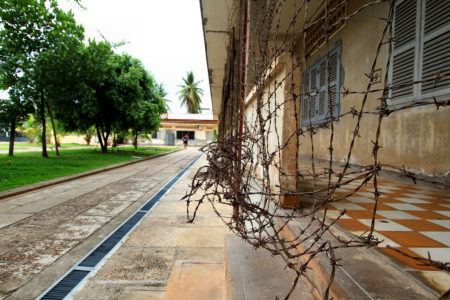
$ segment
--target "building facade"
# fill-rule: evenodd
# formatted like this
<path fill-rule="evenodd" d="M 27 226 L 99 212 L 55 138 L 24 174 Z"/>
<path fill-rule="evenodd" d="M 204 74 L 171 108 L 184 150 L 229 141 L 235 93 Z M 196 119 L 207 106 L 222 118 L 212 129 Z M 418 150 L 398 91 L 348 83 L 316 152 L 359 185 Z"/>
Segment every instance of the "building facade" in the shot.
<path fill-rule="evenodd" d="M 217 125 L 218 121 L 213 119 L 213 115 L 203 114 L 173 113 L 168 113 L 167 115 L 163 115 L 161 121 L 161 126 L 158 131 L 153 133 L 151 139 L 153 145 L 176 145 L 180 146 L 183 145 L 183 136 L 187 134 L 189 138 L 188 144 L 191 146 L 203 146 L 213 141 L 217 132 Z"/>
<path fill-rule="evenodd" d="M 379 2 L 350 0 L 304 1 L 230 0 L 224 1 L 200 0 L 201 6 L 214 114 L 219 120 L 219 140 L 226 141 L 235 138 L 245 144 L 251 136 L 260 141 L 251 143 L 254 159 L 260 162 L 251 170 L 256 177 L 271 177 L 270 188 L 279 191 L 297 191 L 301 178 L 301 165 L 313 161 L 331 166 L 320 172 L 332 172 L 335 164 L 355 166 L 361 168 L 369 166 L 404 174 L 411 172 L 422 178 L 448 183 L 450 167 L 449 135 L 450 123 L 449 105 L 450 93 L 450 53 L 448 49 L 450 33 L 449 1 L 424 0 L 384 1 Z"/>

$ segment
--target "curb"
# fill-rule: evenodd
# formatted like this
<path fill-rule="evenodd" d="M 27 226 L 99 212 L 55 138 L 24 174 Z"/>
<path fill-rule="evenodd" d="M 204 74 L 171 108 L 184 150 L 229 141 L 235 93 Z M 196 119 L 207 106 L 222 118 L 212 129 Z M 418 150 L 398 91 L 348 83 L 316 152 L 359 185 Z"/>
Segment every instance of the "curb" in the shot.
<path fill-rule="evenodd" d="M 177 152 L 183 150 L 181 149 L 172 151 L 143 158 L 130 161 L 109 166 L 96 169 L 75 174 L 57 178 L 35 183 L 24 186 L 3 191 L 0 192 L 0 200 L 8 198 L 33 191 L 51 186 L 92 175 L 111 170 L 134 164 L 144 161 L 160 157 Z"/>

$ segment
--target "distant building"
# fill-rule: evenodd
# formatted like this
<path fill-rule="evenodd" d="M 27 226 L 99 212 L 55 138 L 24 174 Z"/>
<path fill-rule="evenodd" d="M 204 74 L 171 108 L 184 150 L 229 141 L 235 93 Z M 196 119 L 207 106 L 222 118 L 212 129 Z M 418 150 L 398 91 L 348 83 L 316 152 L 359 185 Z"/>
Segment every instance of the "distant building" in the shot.
<path fill-rule="evenodd" d="M 169 113 L 162 116 L 161 125 L 160 129 L 152 135 L 151 139 L 153 145 L 182 145 L 182 139 L 185 134 L 188 134 L 189 138 L 189 145 L 194 146 L 202 146 L 213 141 L 214 133 L 214 129 L 217 133 L 218 120 L 214 120 L 213 114 L 202 114 L 180 113 Z"/>

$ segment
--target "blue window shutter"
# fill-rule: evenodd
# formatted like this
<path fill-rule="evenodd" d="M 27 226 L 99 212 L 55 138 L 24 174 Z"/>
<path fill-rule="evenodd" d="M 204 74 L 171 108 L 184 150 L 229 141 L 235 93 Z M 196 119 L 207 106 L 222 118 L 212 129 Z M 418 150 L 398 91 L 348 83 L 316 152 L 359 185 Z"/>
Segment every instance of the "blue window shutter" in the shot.
<path fill-rule="evenodd" d="M 417 11 L 417 0 L 406 0 L 396 5 L 394 13 L 394 44 L 392 74 L 392 84 L 394 87 L 411 82 L 415 79 L 415 70 L 417 51 L 416 35 Z M 405 85 L 405 86 L 394 89 L 391 96 L 396 100 L 400 98 L 409 97 L 414 94 L 414 85 Z"/>
<path fill-rule="evenodd" d="M 331 97 L 331 101 L 333 101 L 333 116 L 337 118 L 339 114 L 339 100 L 340 98 L 338 93 L 340 89 L 340 64 L 341 50 L 340 45 L 330 51 L 329 56 L 325 56 L 321 58 L 312 66 L 308 70 L 304 72 L 302 106 L 302 117 L 301 126 L 308 126 L 311 124 L 318 124 L 329 120 L 329 97 Z M 330 94 L 328 87 L 328 67 L 329 71 Z M 306 91 L 311 91 L 309 96 L 305 94 Z"/>
<path fill-rule="evenodd" d="M 424 27 L 422 38 L 423 45 L 422 79 L 433 77 L 439 73 L 445 73 L 450 71 L 450 19 L 449 15 L 450 9 L 450 1 L 434 0 L 425 0 Z M 422 93 L 428 93 L 450 89 L 450 78 L 446 77 L 436 82 L 432 81 L 426 82 L 422 84 Z"/>

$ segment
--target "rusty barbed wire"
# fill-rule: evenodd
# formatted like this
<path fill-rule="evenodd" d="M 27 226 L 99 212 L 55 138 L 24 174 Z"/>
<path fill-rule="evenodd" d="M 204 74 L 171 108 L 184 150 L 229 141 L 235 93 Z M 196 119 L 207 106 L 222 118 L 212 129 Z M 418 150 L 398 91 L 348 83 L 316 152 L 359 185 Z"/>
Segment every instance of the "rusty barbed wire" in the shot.
<path fill-rule="evenodd" d="M 232 28 L 223 87 L 223 100 L 219 123 L 219 140 L 202 148 L 209 164 L 198 170 L 192 180 L 190 190 L 182 199 L 187 202 L 187 216 L 189 223 L 194 221 L 202 204 L 209 203 L 222 221 L 237 235 L 256 248 L 262 248 L 283 259 L 287 267 L 296 273 L 295 279 L 284 299 L 289 299 L 297 285 L 310 270 L 310 262 L 319 255 L 325 254 L 331 266 L 329 280 L 323 291 L 323 298 L 328 300 L 339 259 L 334 251 L 344 248 L 377 246 L 381 242 L 374 234 L 379 197 L 383 194 L 379 188 L 379 171 L 394 170 L 413 181 L 422 180 L 449 188 L 445 183 L 422 177 L 404 167 L 382 163 L 378 157 L 383 120 L 401 111 L 416 107 L 433 106 L 437 109 L 450 105 L 450 99 L 421 100 L 400 105 L 388 105 L 394 91 L 433 81 L 434 85 L 450 77 L 450 72 L 444 72 L 419 80 L 390 84 L 388 71 L 392 64 L 393 44 L 395 40 L 392 28 L 396 1 L 379 0 L 366 3 L 348 12 L 348 0 L 327 0 L 323 2 L 323 13 L 311 12 L 310 1 L 254 0 L 251 12 L 255 23 L 244 38 L 243 1 L 236 1 L 229 21 Z M 344 87 L 334 91 L 331 86 L 330 39 L 348 22 L 369 8 L 383 5 L 387 8 L 386 17 L 378 19 L 382 28 L 369 70 L 361 75 L 368 80 L 364 89 Z M 343 237 L 334 233 L 333 228 L 346 213 L 345 209 L 332 218 L 328 218 L 328 204 L 345 200 L 368 185 L 373 186 L 374 203 L 370 229 L 358 237 Z M 319 49 L 326 49 L 326 89 L 302 87 L 298 79 L 307 69 L 306 61 Z M 361 139 L 361 122 L 370 116 L 377 118 L 373 137 L 367 137 L 367 155 L 372 157 L 372 163 L 354 169 L 351 164 L 355 143 Z M 302 98 L 321 97 L 328 100 L 328 116 L 321 123 L 312 122 L 311 110 L 308 111 L 309 126 L 301 126 L 300 119 Z M 354 124 L 343 165 L 338 169 L 334 156 L 336 137 L 335 121 L 352 118 Z M 319 130 L 327 130 L 329 134 L 328 144 L 322 148 L 328 152 L 328 161 L 322 165 L 318 159 L 316 137 Z M 310 168 L 299 168 L 301 138 L 307 138 L 310 143 Z M 332 101 L 338 95 L 344 97 L 359 97 L 358 104 L 334 114 L 334 108 L 337 104 Z M 282 152 L 295 146 L 295 171 L 286 171 L 281 164 Z M 393 249 L 425 265 L 448 271 L 449 262 L 438 262 L 430 258 L 414 257 L 397 249 Z M 374 87 L 374 73 L 381 66 L 380 53 L 386 53 L 385 74 L 380 87 Z M 283 131 L 283 112 L 286 108 L 293 110 L 294 126 L 289 132 Z M 288 224 L 296 221 L 301 225 L 295 236 L 290 236 L 286 229 Z M 279 63 L 291 66 L 283 75 L 276 71 Z M 281 184 L 281 180 L 292 180 L 297 183 L 291 188 Z M 280 203 L 280 198 L 291 199 L 291 207 L 285 207 Z M 311 41 L 314 28 L 319 28 L 321 34 Z M 286 20 L 281 14 L 290 9 L 291 20 Z M 246 82 L 241 81 L 243 69 L 249 74 Z M 313 183 L 307 187 L 299 188 L 298 182 Z M 242 123 L 238 117 L 247 110 L 246 118 Z M 248 55 L 241 52 L 244 44 Z M 344 187 L 351 187 L 346 191 L 339 191 Z M 297 200 L 302 198 L 302 207 Z"/>

